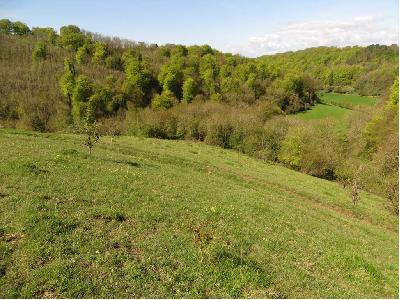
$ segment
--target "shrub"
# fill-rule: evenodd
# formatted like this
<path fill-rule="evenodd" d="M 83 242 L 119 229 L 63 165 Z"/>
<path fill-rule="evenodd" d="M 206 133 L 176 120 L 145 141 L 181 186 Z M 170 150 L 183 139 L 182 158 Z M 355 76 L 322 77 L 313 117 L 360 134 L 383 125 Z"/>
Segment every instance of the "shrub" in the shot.
<path fill-rule="evenodd" d="M 213 145 L 219 146 L 225 148 L 231 148 L 231 135 L 232 135 L 234 131 L 234 127 L 229 121 L 217 119 L 213 119 L 215 120 L 210 121 L 208 125 L 207 126 L 207 134 L 205 140 L 206 143 Z"/>
<path fill-rule="evenodd" d="M 333 180 L 336 176 L 336 170 L 339 164 L 342 151 L 342 146 L 333 123 L 323 121 L 317 122 L 309 122 L 290 128 L 286 137 L 282 143 L 278 156 L 279 160 L 294 168 L 314 176 Z"/>
<path fill-rule="evenodd" d="M 53 129 L 50 125 L 50 121 L 52 117 L 55 117 L 55 109 L 54 105 L 50 102 L 36 97 L 32 97 L 31 99 L 23 101 L 22 104 L 20 114 L 21 123 L 22 127 L 28 129 L 43 132 L 48 131 L 52 131 Z"/>
<path fill-rule="evenodd" d="M 78 64 L 85 64 L 89 62 L 90 52 L 90 48 L 88 44 L 84 44 L 84 45 L 78 48 L 76 53 L 75 58 Z"/>
<path fill-rule="evenodd" d="M 282 143 L 282 145 L 278 156 L 279 160 L 290 166 L 298 169 L 300 168 L 305 149 L 307 139 L 309 134 L 308 130 L 304 127 L 296 127 L 290 129 L 288 134 Z"/>
<path fill-rule="evenodd" d="M 103 42 L 97 42 L 94 44 L 93 57 L 93 62 L 96 63 L 103 63 L 105 59 L 108 54 L 108 50 L 107 45 Z"/>
<path fill-rule="evenodd" d="M 46 46 L 43 42 L 39 42 L 37 43 L 36 43 L 35 47 L 32 53 L 32 58 L 34 61 L 45 60 L 47 55 L 47 50 Z"/>
<path fill-rule="evenodd" d="M 178 103 L 178 101 L 174 95 L 173 94 L 173 93 L 168 90 L 167 90 L 160 94 L 155 96 L 152 101 L 152 108 L 158 109 L 156 108 L 167 109 L 173 107 L 174 105 Z"/>

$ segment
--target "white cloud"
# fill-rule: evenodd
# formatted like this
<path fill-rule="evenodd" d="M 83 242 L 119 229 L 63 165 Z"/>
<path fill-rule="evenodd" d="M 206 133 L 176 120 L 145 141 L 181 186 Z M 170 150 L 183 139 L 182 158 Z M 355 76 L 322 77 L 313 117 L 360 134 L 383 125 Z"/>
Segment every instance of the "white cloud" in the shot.
<path fill-rule="evenodd" d="M 246 44 L 241 46 L 228 46 L 230 52 L 251 56 L 255 56 L 280 52 L 291 51 L 312 47 L 325 46 L 335 46 L 342 47 L 352 45 L 359 45 L 363 46 L 373 44 L 391 44 L 398 43 L 398 30 L 397 26 L 388 26 L 383 19 L 375 16 L 359 16 L 349 20 L 331 21 L 320 21 L 296 23 L 288 24 L 271 33 L 256 37 L 250 37 Z"/>

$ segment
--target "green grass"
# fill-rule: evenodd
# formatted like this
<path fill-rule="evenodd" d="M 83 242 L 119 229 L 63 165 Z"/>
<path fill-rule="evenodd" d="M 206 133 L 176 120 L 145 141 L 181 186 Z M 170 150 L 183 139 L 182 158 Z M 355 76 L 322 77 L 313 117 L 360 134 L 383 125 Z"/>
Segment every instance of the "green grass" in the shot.
<path fill-rule="evenodd" d="M 355 94 L 348 94 L 328 93 L 323 93 L 319 96 L 322 102 L 326 104 L 339 105 L 349 106 L 347 105 L 354 106 L 360 105 L 365 106 L 371 106 L 376 104 L 377 100 L 376 98 L 367 96 L 362 96 Z"/>
<path fill-rule="evenodd" d="M 332 105 L 320 103 L 314 105 L 311 109 L 304 112 L 299 113 L 295 115 L 294 116 L 299 118 L 303 120 L 318 120 L 328 118 L 341 122 L 344 122 L 349 112 L 350 112 L 349 109 L 344 108 Z"/>
<path fill-rule="evenodd" d="M 398 298 L 398 219 L 385 209 L 385 199 L 363 192 L 359 204 L 354 207 L 346 191 L 338 184 L 306 175 L 228 151 L 198 143 L 119 137 L 112 142 L 109 137 L 103 137 L 90 157 L 82 144 L 82 137 L 74 135 L 46 134 L 0 130 L 0 297 L 103 297 L 156 297 L 217 298 L 221 297 L 362 298 Z"/>
<path fill-rule="evenodd" d="M 321 93 L 319 97 L 322 103 L 318 103 L 309 109 L 309 110 L 292 115 L 291 118 L 297 118 L 303 120 L 315 120 L 330 119 L 336 121 L 338 130 L 343 132 L 346 128 L 346 121 L 351 114 L 364 112 L 360 111 L 360 107 L 368 108 L 375 104 L 377 100 L 373 97 L 361 96 L 354 94 Z"/>

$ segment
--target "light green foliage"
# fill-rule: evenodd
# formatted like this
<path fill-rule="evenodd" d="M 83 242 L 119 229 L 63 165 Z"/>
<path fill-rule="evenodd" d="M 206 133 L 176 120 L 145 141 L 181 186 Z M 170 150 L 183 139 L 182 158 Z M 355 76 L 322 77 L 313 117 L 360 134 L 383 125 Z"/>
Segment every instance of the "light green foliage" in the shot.
<path fill-rule="evenodd" d="M 47 55 L 47 49 L 46 45 L 42 42 L 37 42 L 34 49 L 33 50 L 32 55 L 32 59 L 35 61 L 45 60 Z"/>
<path fill-rule="evenodd" d="M 88 105 L 87 103 L 93 92 L 93 86 L 89 79 L 85 75 L 81 75 L 77 78 L 73 92 L 72 99 L 72 104 L 73 108 L 72 111 L 75 123 L 79 124 L 82 120 L 86 118 L 86 114 Z"/>
<path fill-rule="evenodd" d="M 67 98 L 68 105 L 71 106 L 72 104 L 72 95 L 75 85 L 75 69 L 73 64 L 71 60 L 69 59 L 65 59 L 64 62 L 64 72 L 61 78 L 60 79 L 60 86 L 62 94 Z"/>
<path fill-rule="evenodd" d="M 392 86 L 390 93 L 390 103 L 393 105 L 397 105 L 399 101 L 399 81 L 400 80 L 396 79 Z"/>
<path fill-rule="evenodd" d="M 101 138 L 90 157 L 83 143 L 85 135 L 44 134 L 0 129 L 0 171 L 8 175 L 0 179 L 0 241 L 1 257 L 0 298 L 29 298 L 42 297 L 65 298 L 360 298 L 398 298 L 398 241 L 398 219 L 385 209 L 385 199 L 361 191 L 359 205 L 353 205 L 347 192 L 341 185 L 303 174 L 231 151 L 196 143 L 139 138 L 122 136 L 112 145 L 110 136 Z"/>
<path fill-rule="evenodd" d="M 55 45 L 55 44 L 57 40 L 58 35 L 56 33 L 54 29 L 50 28 L 49 28 L 47 36 L 48 42 L 54 45 Z"/>
<path fill-rule="evenodd" d="M 278 156 L 279 160 L 291 166 L 291 167 L 300 168 L 305 145 L 307 141 L 307 135 L 308 133 L 306 128 L 302 127 L 296 128 L 295 126 L 288 134 L 283 142 Z"/>
<path fill-rule="evenodd" d="M 299 96 L 303 96 L 304 90 L 304 84 L 300 76 L 298 75 L 294 75 L 290 74 L 285 77 L 285 78 L 282 83 L 285 93 L 289 96 L 293 94 L 295 94 Z"/>
<path fill-rule="evenodd" d="M 103 87 L 97 86 L 96 86 L 94 90 L 94 92 L 89 99 L 88 106 L 87 104 L 86 118 L 86 122 L 90 123 L 91 124 L 95 122 L 98 118 L 103 117 L 110 112 L 107 112 L 107 108 L 108 104 L 112 101 L 112 96 L 113 98 L 112 92 L 108 89 Z"/>
<path fill-rule="evenodd" d="M 246 85 L 251 89 L 254 94 L 254 97 L 257 98 L 262 94 L 262 92 L 258 90 L 258 87 L 256 83 L 257 75 L 254 73 L 250 73 L 247 80 L 246 81 Z"/>
<path fill-rule="evenodd" d="M 90 54 L 90 46 L 86 43 L 80 47 L 78 48 L 76 53 L 75 58 L 78 64 L 81 64 L 88 63 Z"/>
<path fill-rule="evenodd" d="M 149 102 L 149 93 L 151 89 L 152 78 L 151 74 L 145 65 L 140 59 L 136 58 L 129 53 L 125 53 L 123 57 L 124 62 L 125 74 L 125 80 L 123 88 L 124 91 L 127 95 L 130 101 L 134 103 L 135 106 L 143 106 L 147 100 Z"/>
<path fill-rule="evenodd" d="M 112 100 L 107 104 L 107 111 L 113 112 L 117 112 L 120 109 L 127 109 L 127 104 L 126 106 L 127 101 L 126 96 L 125 94 L 120 93 L 112 96 Z"/>
<path fill-rule="evenodd" d="M 17 21 L 13 23 L 12 28 L 12 33 L 20 36 L 30 34 L 31 32 L 30 28 L 24 23 Z"/>
<path fill-rule="evenodd" d="M 138 84 L 139 87 L 143 89 L 147 88 L 149 83 L 150 83 L 150 74 L 143 64 L 139 59 L 132 57 L 128 57 L 126 58 L 125 59 L 125 72 L 126 80 L 129 82 Z"/>
<path fill-rule="evenodd" d="M 145 98 L 145 94 L 143 90 L 139 85 L 137 82 L 125 81 L 122 87 L 122 89 L 124 93 L 129 101 L 131 103 L 135 106 L 133 107 L 139 107 L 143 106 Z"/>
<path fill-rule="evenodd" d="M 93 58 L 93 62 L 98 63 L 103 63 L 105 59 L 108 54 L 107 44 L 106 44 L 102 42 L 96 42 L 94 45 Z"/>
<path fill-rule="evenodd" d="M 398 139 L 398 81 L 395 81 L 392 88 L 389 98 L 384 106 L 378 109 L 374 114 L 372 118 L 366 125 L 363 132 L 366 142 L 366 148 L 367 152 L 371 154 L 376 152 L 380 148 L 385 148 L 385 146 L 390 145 L 393 141 L 393 139 Z"/>
<path fill-rule="evenodd" d="M 30 29 L 26 24 L 19 21 L 13 22 L 12 22 L 8 19 L 1 19 L 0 22 L 0 31 L 1 33 L 10 34 L 21 36 L 31 34 L 31 30 Z"/>
<path fill-rule="evenodd" d="M 56 31 L 53 28 L 47 27 L 33 27 L 32 30 L 32 34 L 41 38 L 46 38 L 49 43 L 54 45 L 57 37 Z"/>
<path fill-rule="evenodd" d="M 209 45 L 202 45 L 201 47 L 200 45 L 201 53 L 200 55 L 203 56 L 209 54 L 213 54 L 214 51 L 213 50 L 211 46 Z"/>
<path fill-rule="evenodd" d="M 199 70 L 200 76 L 203 82 L 204 89 L 207 95 L 211 95 L 216 92 L 217 87 L 216 80 L 216 79 L 218 75 L 218 71 L 215 56 L 209 53 L 209 54 L 204 55 L 201 59 L 200 64 L 200 68 Z"/>
<path fill-rule="evenodd" d="M 88 148 L 89 152 L 89 156 L 90 155 L 92 154 L 92 150 L 97 143 L 99 142 L 100 138 L 100 136 L 98 126 L 99 125 L 94 122 L 90 122 L 89 120 L 83 124 L 82 132 L 85 136 L 84 145 Z"/>
<path fill-rule="evenodd" d="M 332 68 L 331 68 L 327 74 L 326 76 L 325 83 L 332 87 L 335 86 L 344 86 L 351 85 L 352 82 L 354 78 L 355 78 L 358 71 L 358 66 L 352 67 L 354 66 L 336 66 Z"/>
<path fill-rule="evenodd" d="M 399 214 L 399 182 L 398 178 L 399 154 L 399 135 L 398 126 L 399 122 L 398 105 L 398 101 L 396 104 L 396 98 L 398 94 L 398 82 L 395 82 L 391 92 L 395 91 L 396 95 L 391 95 L 385 104 L 378 109 L 374 114 L 372 118 L 365 126 L 363 132 L 363 136 L 365 141 L 364 150 L 369 162 L 368 166 L 369 168 L 368 172 L 364 172 L 362 179 L 370 189 L 378 192 L 386 197 L 388 201 L 388 208 L 397 215 Z M 371 175 L 376 173 L 376 176 Z"/>
<path fill-rule="evenodd" d="M 222 101 L 222 97 L 220 93 L 214 93 L 210 95 L 210 101 L 220 102 Z"/>
<path fill-rule="evenodd" d="M 152 108 L 159 109 L 157 108 L 167 109 L 173 107 L 176 103 L 177 105 L 178 101 L 174 95 L 170 90 L 164 90 L 162 94 L 158 95 L 155 96 L 152 100 L 152 105 L 151 103 Z"/>
<path fill-rule="evenodd" d="M 322 122 L 302 124 L 291 127 L 281 145 L 278 156 L 279 160 L 288 165 L 309 174 L 320 177 L 330 179 L 334 179 L 341 160 L 342 147 L 337 136 L 336 124 L 323 121 Z"/>
<path fill-rule="evenodd" d="M 0 19 L 0 32 L 6 34 L 12 34 L 13 30 L 13 23 L 8 19 Z"/>
<path fill-rule="evenodd" d="M 84 37 L 80 30 L 80 28 L 74 25 L 67 25 L 69 26 L 64 26 L 60 28 L 60 35 L 58 41 L 61 46 L 77 51 L 76 50 L 83 45 L 84 41 Z"/>
<path fill-rule="evenodd" d="M 181 45 L 177 45 L 172 49 L 171 53 L 172 55 L 181 56 L 186 56 L 188 54 L 188 50 L 185 46 Z"/>
<path fill-rule="evenodd" d="M 92 84 L 88 77 L 84 75 L 81 75 L 77 78 L 74 89 L 73 96 L 74 101 L 81 102 L 87 102 L 89 97 L 92 93 Z"/>
<path fill-rule="evenodd" d="M 162 66 L 162 67 L 158 76 L 158 79 L 163 88 L 163 91 L 169 91 L 173 93 L 177 98 L 181 98 L 182 94 L 183 74 L 184 61 L 182 57 L 176 55 L 172 57 L 170 62 Z"/>
<path fill-rule="evenodd" d="M 187 103 L 190 103 L 193 99 L 194 97 L 197 93 L 197 85 L 195 81 L 191 78 L 189 78 L 185 80 L 185 81 L 182 88 L 182 100 Z"/>
<path fill-rule="evenodd" d="M 179 85 L 178 81 L 177 74 L 172 72 L 168 72 L 165 77 L 163 83 L 163 91 L 168 91 L 174 93 L 179 89 Z"/>
<path fill-rule="evenodd" d="M 299 74 L 307 72 L 313 77 L 325 83 L 324 88 L 330 91 L 343 92 L 355 92 L 365 95 L 381 95 L 390 85 L 395 77 L 398 63 L 398 46 L 371 45 L 366 47 L 347 47 L 343 48 L 329 47 L 318 47 L 294 52 L 262 57 L 258 58 L 260 69 L 263 69 L 266 74 L 273 73 L 279 77 L 287 73 L 295 73 Z"/>

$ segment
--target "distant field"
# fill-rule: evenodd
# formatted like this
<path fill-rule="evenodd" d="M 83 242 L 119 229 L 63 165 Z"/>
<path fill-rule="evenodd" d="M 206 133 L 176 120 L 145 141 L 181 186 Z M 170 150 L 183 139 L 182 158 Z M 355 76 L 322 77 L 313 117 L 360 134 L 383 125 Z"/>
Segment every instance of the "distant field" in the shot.
<path fill-rule="evenodd" d="M 319 96 L 322 102 L 326 104 L 341 105 L 354 105 L 352 106 L 361 105 L 366 105 L 371 106 L 375 104 L 376 104 L 377 100 L 376 98 L 367 96 L 362 96 L 355 94 L 346 94 L 328 93 L 324 93 Z"/>
<path fill-rule="evenodd" d="M 0 298 L 227 298 L 236 297 L 277 298 L 398 298 L 398 219 L 385 209 L 385 199 L 362 192 L 360 203 L 354 207 L 347 192 L 339 184 L 313 177 L 226 150 L 199 143 L 125 137 L 103 137 L 91 157 L 82 145 L 82 137 L 77 135 L 43 134 L 0 129 L 0 273 Z"/>
<path fill-rule="evenodd" d="M 336 120 L 341 121 L 345 120 L 346 115 L 350 112 L 349 109 L 344 108 L 332 105 L 318 103 L 309 110 L 299 113 L 295 115 L 297 117 L 304 120 L 317 120 L 326 118 L 330 118 Z"/>
<path fill-rule="evenodd" d="M 317 120 L 321 119 L 330 118 L 339 121 L 340 124 L 343 124 L 347 116 L 352 113 L 352 110 L 359 106 L 371 106 L 376 103 L 377 99 L 373 97 L 362 96 L 353 94 L 344 94 L 328 93 L 324 93 L 319 95 L 321 102 L 317 104 L 310 109 L 304 112 L 298 113 L 292 116 L 305 120 Z"/>

